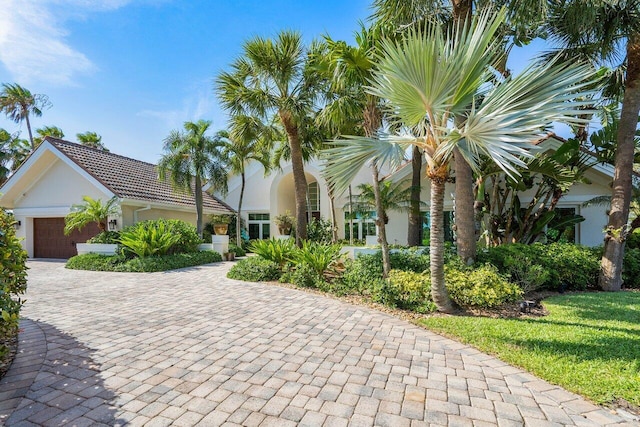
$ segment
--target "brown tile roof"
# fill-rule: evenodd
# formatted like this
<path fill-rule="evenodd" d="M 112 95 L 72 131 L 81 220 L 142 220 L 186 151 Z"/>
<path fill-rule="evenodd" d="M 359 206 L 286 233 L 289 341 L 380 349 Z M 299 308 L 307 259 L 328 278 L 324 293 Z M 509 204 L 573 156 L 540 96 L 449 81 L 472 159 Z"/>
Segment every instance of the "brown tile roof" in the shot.
<path fill-rule="evenodd" d="M 104 185 L 120 198 L 185 206 L 195 206 L 194 195 L 186 191 L 175 189 L 169 180 L 159 181 L 157 166 L 155 165 L 86 146 L 51 137 L 45 139 L 80 167 Z M 203 207 L 221 212 L 234 211 L 227 205 L 204 191 L 203 196 Z"/>

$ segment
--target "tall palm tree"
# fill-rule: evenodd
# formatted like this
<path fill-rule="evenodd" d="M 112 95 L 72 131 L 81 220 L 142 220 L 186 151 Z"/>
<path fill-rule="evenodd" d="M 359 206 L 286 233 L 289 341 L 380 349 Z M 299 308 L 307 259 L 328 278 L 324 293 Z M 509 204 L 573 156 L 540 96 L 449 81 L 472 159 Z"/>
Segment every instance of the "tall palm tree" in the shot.
<path fill-rule="evenodd" d="M 9 119 L 17 123 L 25 121 L 27 127 L 31 149 L 35 149 L 34 141 L 31 128 L 30 119 L 30 115 L 38 117 L 42 115 L 42 110 L 51 106 L 47 96 L 42 94 L 33 94 L 27 89 L 15 83 L 12 84 L 4 83 L 0 92 L 0 111 L 4 112 Z"/>
<path fill-rule="evenodd" d="M 324 59 L 326 65 L 322 66 L 331 79 L 330 100 L 318 117 L 320 123 L 334 128 L 336 132 L 350 125 L 356 125 L 355 130 L 360 132 L 354 134 L 372 138 L 376 136 L 382 125 L 381 99 L 365 90 L 376 68 L 375 56 L 380 47 L 383 30 L 382 26 L 373 26 L 367 29 L 362 24 L 360 30 L 355 34 L 356 46 L 351 46 L 343 41 L 335 41 L 328 36 L 325 37 L 327 49 Z M 370 163 L 372 174 L 372 189 L 375 197 L 376 223 L 378 230 L 378 242 L 380 243 L 383 261 L 383 274 L 385 278 L 391 269 L 388 243 L 386 233 L 385 215 L 380 184 L 380 168 L 382 164 L 378 158 L 372 156 Z"/>
<path fill-rule="evenodd" d="M 449 178 L 449 169 L 454 149 L 458 149 L 472 168 L 477 169 L 482 155 L 491 158 L 508 174 L 517 175 L 517 166 L 524 166 L 523 158 L 532 156 L 528 150 L 541 133 L 540 125 L 553 122 L 570 123 L 585 123 L 584 119 L 574 117 L 588 104 L 580 98 L 591 94 L 585 89 L 593 68 L 579 63 L 561 64 L 552 61 L 531 66 L 518 76 L 491 83 L 495 75 L 488 72 L 500 51 L 500 42 L 493 37 L 506 16 L 503 11 L 495 15 L 484 12 L 472 19 L 468 28 L 460 26 L 447 33 L 438 24 L 428 25 L 425 31 L 411 30 L 401 42 L 385 42 L 382 57 L 369 90 L 375 95 L 388 100 L 390 106 L 408 127 L 422 125 L 422 134 L 415 137 L 363 138 L 355 145 L 352 140 L 336 141 L 337 148 L 328 154 L 326 174 L 338 189 L 347 188 L 362 162 L 374 155 L 399 163 L 406 148 L 417 145 L 424 150 L 428 177 L 431 181 L 430 218 L 432 223 L 430 245 L 430 269 L 432 298 L 440 311 L 451 312 L 454 308 L 444 285 L 444 236 L 443 205 L 445 184 Z M 467 105 L 475 105 L 470 111 Z"/>
<path fill-rule="evenodd" d="M 261 140 L 261 136 L 268 132 L 264 125 L 254 117 L 244 116 L 232 116 L 231 131 L 220 131 L 215 135 L 216 140 L 221 141 L 222 154 L 228 167 L 228 173 L 231 175 L 240 175 L 241 179 L 241 187 L 237 210 L 236 233 L 237 245 L 241 246 L 242 242 L 241 231 L 241 217 L 243 200 L 246 183 L 246 179 L 245 174 L 247 165 L 254 160 L 258 162 L 265 168 L 265 174 L 270 170 L 269 151 L 265 143 Z"/>
<path fill-rule="evenodd" d="M 293 172 L 296 212 L 296 240 L 298 245 L 306 238 L 307 222 L 307 188 L 302 147 L 301 125 L 304 119 L 313 109 L 317 97 L 316 90 L 318 76 L 305 65 L 306 54 L 300 33 L 289 31 L 281 31 L 274 40 L 256 37 L 244 43 L 242 56 L 231 65 L 231 72 L 223 72 L 216 78 L 216 90 L 224 108 L 234 115 L 256 116 L 266 121 L 274 114 L 278 117 L 285 131 L 290 151 Z"/>
<path fill-rule="evenodd" d="M 97 132 L 88 131 L 83 133 L 77 133 L 76 136 L 78 140 L 82 145 L 101 150 L 105 151 L 109 151 L 104 145 L 101 141 L 102 141 L 102 136 L 96 133 Z"/>
<path fill-rule="evenodd" d="M 567 57 L 586 57 L 597 63 L 610 63 L 623 56 L 620 66 L 624 71 L 624 92 L 622 100 L 622 109 L 618 129 L 614 163 L 615 171 L 612 189 L 611 207 L 604 242 L 604 247 L 599 284 L 602 289 L 612 291 L 620 290 L 622 285 L 622 269 L 625 240 L 628 233 L 628 224 L 633 184 L 632 180 L 635 145 L 634 141 L 640 107 L 640 3 L 636 0 L 629 1 L 581 0 L 561 0 L 552 3 L 548 28 L 552 35 L 565 48 Z"/>
<path fill-rule="evenodd" d="M 50 136 L 56 138 L 64 138 L 64 132 L 59 127 L 55 126 L 44 126 L 35 130 L 37 135 L 34 139 L 34 143 L 36 147 L 40 145 L 44 140 L 46 136 Z"/>
<path fill-rule="evenodd" d="M 4 183 L 8 178 L 23 162 L 30 153 L 30 146 L 29 141 L 19 138 L 19 134 L 11 134 L 4 129 L 0 129 L 0 184 Z"/>
<path fill-rule="evenodd" d="M 195 199 L 197 219 L 197 233 L 202 237 L 203 225 L 203 186 L 207 180 L 213 190 L 226 191 L 226 172 L 219 145 L 212 137 L 205 135 L 211 123 L 210 121 L 200 120 L 196 122 L 184 122 L 184 131 L 174 130 L 164 139 L 164 148 L 165 152 L 158 165 L 160 179 L 163 180 L 169 177 L 173 185 L 177 188 L 195 193 Z"/>

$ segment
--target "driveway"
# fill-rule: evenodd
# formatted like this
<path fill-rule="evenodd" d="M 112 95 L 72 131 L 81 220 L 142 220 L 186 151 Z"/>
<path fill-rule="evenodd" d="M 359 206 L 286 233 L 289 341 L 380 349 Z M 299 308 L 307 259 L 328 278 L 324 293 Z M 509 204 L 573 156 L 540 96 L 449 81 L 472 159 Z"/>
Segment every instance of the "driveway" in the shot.
<path fill-rule="evenodd" d="M 583 399 L 476 350 L 380 312 L 312 294 L 271 285 L 241 282 L 225 278 L 230 262 L 163 273 L 106 273 L 66 270 L 61 262 L 29 261 L 29 288 L 24 312 L 19 355 L 7 376 L 0 383 L 0 422 L 10 426 L 55 425 L 207 426 L 226 425 L 265 426 L 377 426 L 412 427 L 431 425 L 490 426 L 633 425 L 638 422 L 595 406 Z"/>

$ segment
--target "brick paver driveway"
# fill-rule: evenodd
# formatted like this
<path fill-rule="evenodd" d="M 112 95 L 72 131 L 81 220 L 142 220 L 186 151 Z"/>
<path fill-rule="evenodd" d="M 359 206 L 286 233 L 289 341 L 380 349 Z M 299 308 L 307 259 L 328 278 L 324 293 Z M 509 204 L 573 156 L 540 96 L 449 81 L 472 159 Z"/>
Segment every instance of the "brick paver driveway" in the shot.
<path fill-rule="evenodd" d="M 60 262 L 30 261 L 29 287 L 19 356 L 0 386 L 0 415 L 8 426 L 51 425 L 165 425 L 328 426 L 353 425 L 408 426 L 433 425 L 490 426 L 601 425 L 638 422 L 592 405 L 580 398 L 466 346 L 444 338 L 383 313 L 299 291 L 262 284 L 244 283 L 224 278 L 230 263 L 155 274 L 104 273 L 66 270 Z"/>

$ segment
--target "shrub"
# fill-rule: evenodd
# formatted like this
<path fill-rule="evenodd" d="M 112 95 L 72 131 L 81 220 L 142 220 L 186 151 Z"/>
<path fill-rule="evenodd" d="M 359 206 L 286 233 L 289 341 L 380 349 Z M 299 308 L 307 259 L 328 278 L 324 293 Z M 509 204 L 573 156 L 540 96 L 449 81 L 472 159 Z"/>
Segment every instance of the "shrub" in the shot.
<path fill-rule="evenodd" d="M 399 251 L 395 251 L 390 254 L 391 268 L 406 271 L 410 271 L 418 273 L 422 272 L 430 268 L 430 259 L 428 254 L 423 254 L 414 250 L 403 250 Z M 381 261 L 381 254 L 380 259 Z"/>
<path fill-rule="evenodd" d="M 504 260 L 504 266 L 510 276 L 510 281 L 519 285 L 525 294 L 537 291 L 546 283 L 549 281 L 550 273 L 546 268 L 534 262 L 531 258 L 521 254 L 515 254 Z"/>
<path fill-rule="evenodd" d="M 280 266 L 276 263 L 270 260 L 264 259 L 258 256 L 252 256 L 239 261 L 231 268 L 227 274 L 228 278 L 240 280 L 257 282 L 262 281 L 272 281 L 280 279 L 281 273 Z"/>
<path fill-rule="evenodd" d="M 630 234 L 627 238 L 626 243 L 626 248 L 629 249 L 640 249 L 640 228 L 634 230 L 634 232 Z"/>
<path fill-rule="evenodd" d="M 499 306 L 507 302 L 515 301 L 522 297 L 523 293 L 519 286 L 509 282 L 505 277 L 501 276 L 495 266 L 487 264 L 472 268 L 464 266 L 459 262 L 453 262 L 445 265 L 445 282 L 450 295 L 453 301 L 462 306 L 472 306 L 489 308 Z"/>
<path fill-rule="evenodd" d="M 27 282 L 27 268 L 25 263 L 27 256 L 15 234 L 14 225 L 15 221 L 12 215 L 0 209 L 0 358 L 9 350 L 1 344 L 5 340 L 17 334 L 18 329 L 19 313 L 23 303 L 19 296 L 26 292 Z"/>
<path fill-rule="evenodd" d="M 99 244 L 115 244 L 119 243 L 120 233 L 117 231 L 104 231 L 89 239 L 86 243 Z"/>
<path fill-rule="evenodd" d="M 197 252 L 178 254 L 172 254 L 161 256 L 153 256 L 142 258 L 127 259 L 121 255 L 109 256 L 97 254 L 85 254 L 72 257 L 67 261 L 66 268 L 82 270 L 103 271 L 130 272 L 153 272 L 164 271 L 206 264 L 222 261 L 219 253 L 211 251 L 203 251 Z"/>
<path fill-rule="evenodd" d="M 378 283 L 372 296 L 373 299 L 384 304 L 418 312 L 419 313 L 426 313 L 434 311 L 436 307 L 431 298 L 430 275 L 427 273 L 418 273 L 410 271 L 395 270 L 391 270 L 388 279 L 382 283 L 382 286 Z"/>
<path fill-rule="evenodd" d="M 278 240 L 273 238 L 268 240 L 257 240 L 253 241 L 250 247 L 250 250 L 264 259 L 274 262 L 281 268 L 288 262 L 292 260 L 296 248 L 293 239 L 286 239 Z"/>
<path fill-rule="evenodd" d="M 339 260 L 341 248 L 339 245 L 321 244 L 309 241 L 304 241 L 302 248 L 294 251 L 291 258 L 297 266 L 306 265 L 315 271 L 317 275 L 321 277 L 325 272 L 329 270 L 334 263 Z"/>
<path fill-rule="evenodd" d="M 631 288 L 640 289 L 640 248 L 632 248 L 630 249 L 626 249 L 623 264 L 623 286 L 626 288 Z"/>
<path fill-rule="evenodd" d="M 309 264 L 302 263 L 297 265 L 294 269 L 284 274 L 280 279 L 281 282 L 290 283 L 302 288 L 316 288 L 326 290 L 325 282 L 321 274 L 320 274 Z"/>
<path fill-rule="evenodd" d="M 196 227 L 193 225 L 181 220 L 171 219 L 168 220 L 162 219 L 157 220 L 157 222 L 164 222 L 168 231 L 173 234 L 179 235 L 180 237 L 177 243 L 170 249 L 169 253 L 185 253 L 196 252 L 198 251 L 198 247 L 202 240 L 198 235 Z"/>
<path fill-rule="evenodd" d="M 165 222 L 152 220 L 153 221 L 144 221 L 126 229 L 121 232 L 120 241 L 126 252 L 130 252 L 141 258 L 148 257 L 154 255 L 167 255 L 173 246 L 178 244 L 181 236 L 177 234 L 173 234 Z"/>
<path fill-rule="evenodd" d="M 242 257 L 246 255 L 246 254 L 245 250 L 241 247 L 237 246 L 235 243 L 231 242 L 230 244 L 229 242 L 229 251 L 230 253 L 234 253 L 237 257 Z"/>
<path fill-rule="evenodd" d="M 327 244 L 331 244 L 333 237 L 333 226 L 330 220 L 320 219 L 313 218 L 311 222 L 307 226 L 307 239 L 313 242 Z"/>
<path fill-rule="evenodd" d="M 546 289 L 555 290 L 567 289 L 572 290 L 583 290 L 590 286 L 596 286 L 600 266 L 599 257 L 593 249 L 569 243 L 536 244 L 530 245 L 516 243 L 489 248 L 479 253 L 478 258 L 478 263 L 490 263 L 506 274 L 514 282 L 522 281 L 520 275 L 525 275 L 525 282 L 533 283 L 548 275 L 541 287 Z M 542 267 L 527 269 L 520 264 L 523 259 Z"/>
<path fill-rule="evenodd" d="M 383 286 L 383 282 L 382 275 L 383 274 L 381 253 L 370 255 L 359 255 L 356 259 L 345 263 L 345 270 L 340 280 L 344 293 L 348 293 L 369 294 L 371 289 L 377 286 Z"/>

